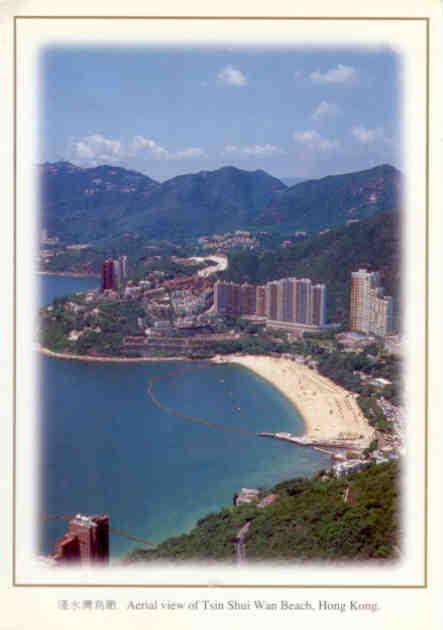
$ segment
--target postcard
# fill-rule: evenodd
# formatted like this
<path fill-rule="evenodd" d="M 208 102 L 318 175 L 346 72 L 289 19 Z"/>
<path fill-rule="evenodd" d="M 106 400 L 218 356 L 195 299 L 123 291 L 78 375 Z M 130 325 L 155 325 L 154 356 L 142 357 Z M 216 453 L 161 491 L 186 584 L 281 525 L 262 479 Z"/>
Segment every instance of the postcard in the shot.
<path fill-rule="evenodd" d="M 439 162 L 441 9 L 437 3 L 384 3 L 383 7 L 341 2 L 332 11 L 325 5 L 258 4 L 169 7 L 93 3 L 74 7 L 32 2 L 3 7 L 5 111 L 3 164 L 6 175 L 3 253 L 13 307 L 5 317 L 12 352 L 4 358 L 4 505 L 2 582 L 6 627 L 132 626 L 137 627 L 264 626 L 273 621 L 283 628 L 308 622 L 317 627 L 437 628 L 440 581 L 439 504 L 441 485 L 438 366 L 441 244 Z"/>

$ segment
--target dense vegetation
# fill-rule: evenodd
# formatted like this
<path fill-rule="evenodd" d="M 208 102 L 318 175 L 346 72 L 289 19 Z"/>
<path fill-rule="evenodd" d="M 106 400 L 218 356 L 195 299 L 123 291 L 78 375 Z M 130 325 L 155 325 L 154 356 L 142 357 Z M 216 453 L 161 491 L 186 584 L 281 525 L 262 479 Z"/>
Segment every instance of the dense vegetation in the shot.
<path fill-rule="evenodd" d="M 238 228 L 250 223 L 260 210 L 270 202 L 274 195 L 287 189 L 284 183 L 263 171 L 248 172 L 232 167 L 178 176 L 160 184 L 141 174 L 110 166 L 102 166 L 91 169 L 80 169 L 68 163 L 41 165 L 43 225 L 52 233 L 63 239 L 78 242 L 91 242 L 130 233 L 135 233 L 153 238 L 166 238 L 174 240 Z"/>
<path fill-rule="evenodd" d="M 146 317 L 144 310 L 140 304 L 135 301 L 99 304 L 98 313 L 89 319 L 86 331 L 76 340 L 68 340 L 69 331 L 84 328 L 83 310 L 76 311 L 67 310 L 66 305 L 69 302 L 80 309 L 84 309 L 81 297 L 76 296 L 70 300 L 66 298 L 55 299 L 49 311 L 46 307 L 40 310 L 40 342 L 44 347 L 56 352 L 64 352 L 83 355 L 88 354 L 95 354 L 101 356 L 115 356 L 122 355 L 123 351 L 122 342 L 125 335 L 136 334 L 140 332 L 137 321 L 138 317 Z M 125 351 L 125 356 L 129 354 Z"/>
<path fill-rule="evenodd" d="M 228 166 L 216 170 L 178 176 L 160 184 L 140 173 L 110 166 L 82 169 L 71 164 L 61 162 L 40 166 L 42 196 L 41 201 L 43 225 L 50 233 L 67 242 L 94 243 L 131 235 L 153 238 L 166 238 L 177 241 L 206 234 L 226 232 L 238 229 L 267 230 L 288 233 L 295 230 L 313 232 L 326 228 L 343 225 L 349 220 L 363 218 L 384 210 L 398 207 L 400 172 L 387 164 L 357 173 L 350 173 L 297 184 L 289 188 L 281 181 L 262 170 L 246 171 Z"/>
<path fill-rule="evenodd" d="M 302 182 L 289 188 L 262 212 L 260 219 L 263 224 L 274 223 L 284 224 L 288 230 L 303 230 L 312 232 L 343 225 L 349 220 L 366 218 L 377 212 L 398 208 L 398 201 L 401 179 L 400 173 L 392 166 L 385 164 L 363 171 L 325 177 L 321 179 Z"/>
<path fill-rule="evenodd" d="M 359 395 L 360 406 L 370 422 L 382 430 L 387 430 L 382 410 L 376 407 L 375 398 L 380 394 L 396 405 L 400 405 L 401 379 L 401 363 L 399 358 L 385 353 L 375 344 L 356 352 L 343 352 L 331 334 L 326 333 L 322 338 L 305 338 L 301 340 L 290 340 L 285 333 L 273 332 L 272 337 L 265 334 L 258 335 L 244 334 L 237 339 L 215 342 L 207 347 L 205 351 L 195 352 L 193 358 L 203 358 L 219 354 L 241 353 L 250 354 L 267 354 L 303 356 L 315 362 L 317 370 L 323 375 L 342 387 Z M 371 379 L 380 378 L 388 379 L 391 383 L 381 387 L 376 387 L 362 380 L 359 371 Z M 372 413 L 366 413 L 370 408 Z"/>
<path fill-rule="evenodd" d="M 222 275 L 225 279 L 237 282 L 247 281 L 255 283 L 263 283 L 270 280 L 293 276 L 310 278 L 313 282 L 326 284 L 328 293 L 328 316 L 330 321 L 347 323 L 349 313 L 350 273 L 360 267 L 381 271 L 381 281 L 387 295 L 392 295 L 398 305 L 400 290 L 400 244 L 399 221 L 400 217 L 398 212 L 383 212 L 360 222 L 301 241 L 290 247 L 262 252 L 246 251 L 235 251 L 230 254 L 228 270 Z"/>
<path fill-rule="evenodd" d="M 60 251 L 59 245 L 51 246 L 58 254 L 49 259 L 44 271 L 53 272 L 67 271 L 100 274 L 103 260 L 109 257 L 116 258 L 121 255 L 127 255 L 130 262 L 131 276 L 138 277 L 146 268 L 152 258 L 160 255 L 166 257 L 176 256 L 181 257 L 186 257 L 194 253 L 193 248 L 185 245 L 180 245 L 167 241 L 151 241 L 143 237 L 128 234 L 120 237 L 110 238 L 95 242 L 93 246 L 77 251 Z"/>
<path fill-rule="evenodd" d="M 254 504 L 226 507 L 219 512 L 202 518 L 189 533 L 166 540 L 153 550 L 137 549 L 129 557 L 129 562 L 225 560 L 232 563 L 235 559 L 232 540 L 242 525 L 250 520 L 251 524 L 246 539 L 246 556 L 249 562 L 264 560 L 277 561 L 390 559 L 398 554 L 398 464 L 393 462 L 377 465 L 372 464 L 362 471 L 338 480 L 320 475 L 313 479 L 300 478 L 278 484 L 270 492 L 278 494 L 279 498 L 275 503 L 259 510 Z"/>

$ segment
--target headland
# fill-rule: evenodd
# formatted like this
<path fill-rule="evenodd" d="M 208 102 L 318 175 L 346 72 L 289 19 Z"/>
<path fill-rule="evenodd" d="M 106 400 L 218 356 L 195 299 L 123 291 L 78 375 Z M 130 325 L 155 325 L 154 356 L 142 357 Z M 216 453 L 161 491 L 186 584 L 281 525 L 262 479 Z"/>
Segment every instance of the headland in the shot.
<path fill-rule="evenodd" d="M 87 362 L 112 363 L 137 363 L 164 362 L 191 361 L 193 360 L 183 356 L 167 357 L 162 356 L 138 357 L 116 357 L 110 356 L 82 355 L 70 353 L 56 352 L 37 344 L 36 345 L 36 350 L 43 355 L 53 358 L 68 360 Z"/>

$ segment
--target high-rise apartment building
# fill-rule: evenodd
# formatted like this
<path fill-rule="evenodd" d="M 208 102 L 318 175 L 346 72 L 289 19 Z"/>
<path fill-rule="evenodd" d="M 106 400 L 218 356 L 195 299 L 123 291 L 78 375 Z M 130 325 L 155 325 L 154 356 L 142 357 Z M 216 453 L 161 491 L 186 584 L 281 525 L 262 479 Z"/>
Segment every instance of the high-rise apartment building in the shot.
<path fill-rule="evenodd" d="M 296 284 L 296 302 L 295 321 L 302 324 L 311 325 L 312 323 L 312 308 L 313 304 L 312 295 L 312 284 L 310 279 L 302 278 L 304 279 L 297 279 Z"/>
<path fill-rule="evenodd" d="M 255 314 L 256 308 L 256 287 L 247 283 L 240 285 L 230 282 L 217 281 L 214 286 L 214 305 L 216 312 L 236 317 L 242 315 L 251 315 Z"/>
<path fill-rule="evenodd" d="M 277 311 L 278 289 L 278 282 L 276 281 L 266 283 L 265 294 L 265 315 L 268 319 L 277 320 Z"/>
<path fill-rule="evenodd" d="M 294 321 L 294 309 L 293 294 L 295 289 L 293 279 L 291 278 L 285 278 L 278 281 L 277 286 L 277 302 L 276 319 L 279 321 L 284 321 L 289 322 Z"/>
<path fill-rule="evenodd" d="M 102 267 L 102 290 L 118 290 L 122 289 L 127 279 L 127 256 L 121 256 L 117 259 L 108 259 L 103 262 Z"/>
<path fill-rule="evenodd" d="M 74 518 L 69 521 L 69 527 L 68 531 L 56 544 L 53 556 L 54 560 L 62 562 L 77 562 L 89 564 L 94 563 L 107 563 L 109 559 L 109 517 L 104 514 L 93 516 L 88 516 L 77 514 Z"/>
<path fill-rule="evenodd" d="M 255 315 L 256 311 L 256 286 L 247 283 L 243 283 L 239 289 L 240 315 Z"/>
<path fill-rule="evenodd" d="M 127 279 L 128 275 L 128 267 L 127 256 L 123 255 L 119 257 L 119 259 L 121 272 L 122 282 L 125 283 Z"/>
<path fill-rule="evenodd" d="M 350 326 L 352 330 L 356 330 L 367 333 L 369 332 L 370 324 L 370 291 L 380 285 L 379 272 L 369 272 L 365 269 L 361 269 L 351 273 L 351 293 L 350 316 Z"/>
<path fill-rule="evenodd" d="M 256 286 L 256 315 L 261 317 L 265 316 L 266 298 L 266 288 L 263 286 Z"/>
<path fill-rule="evenodd" d="M 103 262 L 102 267 L 102 290 L 114 289 L 114 260 L 108 259 Z"/>
<path fill-rule="evenodd" d="M 380 288 L 370 290 L 370 303 L 369 326 L 369 332 L 382 337 L 389 335 L 393 333 L 393 301 L 392 297 L 383 295 L 383 290 L 380 286 Z"/>
<path fill-rule="evenodd" d="M 238 315 L 240 310 L 239 293 L 239 286 L 231 282 L 217 281 L 214 286 L 214 307 L 216 312 L 222 314 L 234 316 Z"/>
<path fill-rule="evenodd" d="M 71 562 L 76 563 L 80 562 L 81 557 L 80 554 L 80 545 L 79 538 L 75 535 L 66 532 L 63 537 L 56 542 L 52 558 L 57 561 L 65 563 Z"/>
<path fill-rule="evenodd" d="M 269 282 L 264 286 L 256 286 L 245 283 L 241 285 L 217 281 L 214 286 L 214 307 L 216 312 L 233 316 L 248 315 L 254 315 L 265 317 L 277 327 L 278 323 L 311 327 L 322 327 L 326 325 L 326 298 L 327 294 L 325 284 L 313 285 L 310 279 L 291 277 Z"/>
<path fill-rule="evenodd" d="M 324 326 L 326 323 L 326 302 L 327 292 L 325 284 L 319 284 L 312 287 L 312 324 L 318 326 Z"/>
<path fill-rule="evenodd" d="M 120 261 L 117 259 L 113 261 L 113 276 L 114 286 L 113 288 L 119 290 L 122 286 L 122 273 Z"/>
<path fill-rule="evenodd" d="M 384 291 L 380 284 L 380 276 L 379 272 L 368 272 L 365 268 L 351 273 L 350 329 L 366 333 L 372 333 L 381 336 L 392 334 L 393 330 L 393 299 L 389 296 L 383 296 Z"/>

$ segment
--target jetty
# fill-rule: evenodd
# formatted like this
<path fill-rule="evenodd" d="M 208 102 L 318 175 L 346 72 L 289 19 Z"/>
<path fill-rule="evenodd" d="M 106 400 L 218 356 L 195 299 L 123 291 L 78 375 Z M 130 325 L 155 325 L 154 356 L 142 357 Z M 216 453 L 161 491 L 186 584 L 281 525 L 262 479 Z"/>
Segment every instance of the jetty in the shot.
<path fill-rule="evenodd" d="M 299 436 L 286 432 L 270 433 L 272 432 L 261 432 L 257 434 L 261 437 L 270 438 L 285 441 L 300 446 L 309 447 L 332 455 L 340 459 L 341 458 L 337 451 L 343 450 L 358 453 L 362 452 L 368 445 L 368 440 L 362 436 L 358 435 L 346 436 L 342 438 L 326 439 L 313 438 L 308 436 Z"/>

